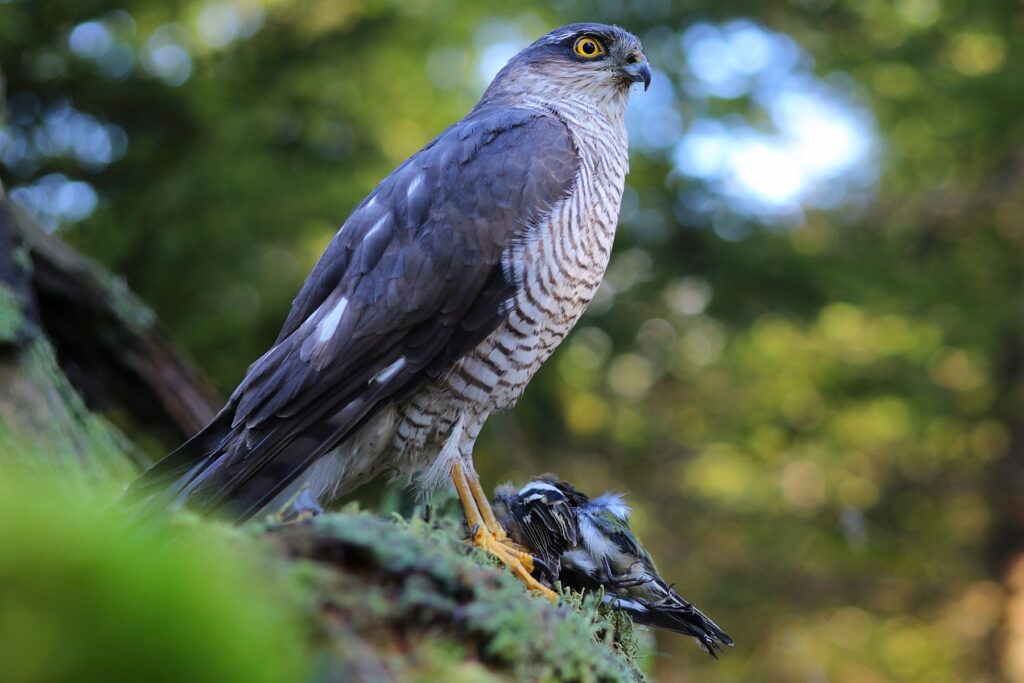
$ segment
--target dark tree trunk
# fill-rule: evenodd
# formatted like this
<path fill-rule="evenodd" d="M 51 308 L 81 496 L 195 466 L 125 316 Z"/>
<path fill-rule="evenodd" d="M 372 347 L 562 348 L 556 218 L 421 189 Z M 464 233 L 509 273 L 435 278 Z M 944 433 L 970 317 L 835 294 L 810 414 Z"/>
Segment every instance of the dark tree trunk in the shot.
<path fill-rule="evenodd" d="M 36 465 L 62 465 L 73 461 L 86 471 L 111 475 L 125 475 L 147 460 L 102 414 L 117 414 L 130 428 L 139 427 L 173 442 L 196 431 L 213 415 L 217 401 L 207 382 L 169 341 L 152 312 L 122 283 L 42 229 L 9 202 L 0 189 L 0 453 Z"/>
<path fill-rule="evenodd" d="M 993 566 L 1004 587 L 1005 598 L 1001 632 L 999 640 L 1001 679 L 1009 683 L 1024 683 L 1024 326 L 1008 335 L 999 372 L 1001 401 L 1011 435 L 1007 452 L 993 469 L 991 482 L 994 518 L 991 548 Z"/>

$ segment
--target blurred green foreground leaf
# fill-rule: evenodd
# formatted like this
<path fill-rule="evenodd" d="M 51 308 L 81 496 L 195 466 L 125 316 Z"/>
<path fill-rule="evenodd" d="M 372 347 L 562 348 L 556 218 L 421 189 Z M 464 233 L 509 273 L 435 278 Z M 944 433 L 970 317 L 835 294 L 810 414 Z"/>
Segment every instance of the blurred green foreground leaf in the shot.
<path fill-rule="evenodd" d="M 435 515 L 433 521 L 389 519 L 351 509 L 303 523 L 274 526 L 255 523 L 240 529 L 181 515 L 163 526 L 132 524 L 117 506 L 95 502 L 117 500 L 117 495 L 38 476 L 11 475 L 11 469 L 0 475 L 0 679 L 3 683 L 243 681 L 247 683 L 295 681 L 556 681 L 631 682 L 644 680 L 638 667 L 639 649 L 627 618 L 598 607 L 595 597 L 569 596 L 558 606 L 527 595 L 520 584 L 463 544 L 457 519 Z"/>
<path fill-rule="evenodd" d="M 66 485 L 0 474 L 0 679 L 6 683 L 84 681 L 129 682 L 236 681 L 250 683 L 304 680 L 301 633 L 281 590 L 273 587 L 260 567 L 245 561 L 247 549 L 233 553 L 208 530 L 196 528 L 187 540 L 172 540 L 165 528 L 153 533 L 132 532 L 118 517 Z"/>

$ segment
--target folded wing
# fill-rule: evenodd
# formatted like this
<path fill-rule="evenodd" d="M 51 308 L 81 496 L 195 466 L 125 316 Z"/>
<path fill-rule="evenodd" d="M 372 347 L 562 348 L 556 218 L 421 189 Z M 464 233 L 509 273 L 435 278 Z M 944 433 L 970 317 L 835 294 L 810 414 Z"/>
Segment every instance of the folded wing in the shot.
<path fill-rule="evenodd" d="M 155 506 L 186 503 L 203 512 L 229 505 L 238 521 L 251 516 L 296 478 L 313 460 L 333 449 L 381 409 L 405 397 L 439 375 L 493 331 L 503 319 L 517 285 L 502 268 L 502 259 L 572 188 L 579 160 L 563 123 L 537 111 L 509 108 L 482 108 L 474 111 L 392 172 L 349 217 L 298 294 L 275 345 L 254 364 L 213 423 L 144 474 L 133 487 L 137 494 L 151 495 Z"/>

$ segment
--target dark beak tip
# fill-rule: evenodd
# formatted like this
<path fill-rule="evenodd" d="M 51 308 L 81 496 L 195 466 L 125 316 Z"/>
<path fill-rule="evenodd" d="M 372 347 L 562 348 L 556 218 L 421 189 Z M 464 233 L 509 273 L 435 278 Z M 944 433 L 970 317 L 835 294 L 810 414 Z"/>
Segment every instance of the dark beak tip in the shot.
<path fill-rule="evenodd" d="M 652 73 L 648 62 L 645 60 L 630 64 L 624 67 L 624 71 L 631 82 L 636 83 L 643 83 L 645 92 L 648 90 L 652 79 Z"/>
<path fill-rule="evenodd" d="M 641 73 L 645 92 L 648 90 L 652 81 L 652 72 L 648 63 L 646 61 L 642 63 L 642 69 Z"/>

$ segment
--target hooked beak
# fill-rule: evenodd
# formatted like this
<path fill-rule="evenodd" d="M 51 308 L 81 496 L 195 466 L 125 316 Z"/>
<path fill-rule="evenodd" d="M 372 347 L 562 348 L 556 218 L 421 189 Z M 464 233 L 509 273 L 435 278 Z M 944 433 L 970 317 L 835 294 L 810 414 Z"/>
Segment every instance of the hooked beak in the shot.
<path fill-rule="evenodd" d="M 629 62 L 621 68 L 623 74 L 626 79 L 632 83 L 643 83 L 645 92 L 649 88 L 652 78 L 652 72 L 646 58 L 642 53 L 637 52 L 629 57 Z"/>

